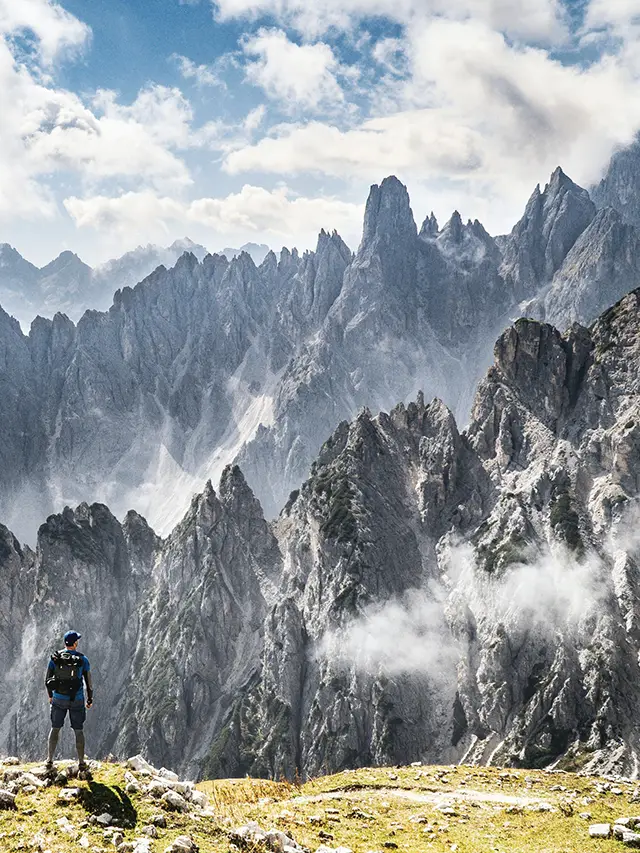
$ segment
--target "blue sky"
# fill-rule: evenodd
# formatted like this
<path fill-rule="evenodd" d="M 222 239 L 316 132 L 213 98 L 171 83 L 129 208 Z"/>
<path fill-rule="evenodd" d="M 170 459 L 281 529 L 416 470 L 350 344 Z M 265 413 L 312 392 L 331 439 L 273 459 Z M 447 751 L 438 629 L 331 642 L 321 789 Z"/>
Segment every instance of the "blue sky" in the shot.
<path fill-rule="evenodd" d="M 96 264 L 146 242 L 168 243 L 185 234 L 213 249 L 248 241 L 312 248 L 319 228 L 337 228 L 355 249 L 359 238 L 363 207 L 370 184 L 394 172 L 407 184 L 418 221 L 433 208 L 442 222 L 457 208 L 465 218 L 479 218 L 493 234 L 510 229 L 536 183 L 545 181 L 558 163 L 583 186 L 597 179 L 615 148 L 630 143 L 640 126 L 640 0 L 312 0 L 62 0 L 0 0 L 0 240 L 12 243 L 28 258 L 41 265 L 67 247 Z"/>

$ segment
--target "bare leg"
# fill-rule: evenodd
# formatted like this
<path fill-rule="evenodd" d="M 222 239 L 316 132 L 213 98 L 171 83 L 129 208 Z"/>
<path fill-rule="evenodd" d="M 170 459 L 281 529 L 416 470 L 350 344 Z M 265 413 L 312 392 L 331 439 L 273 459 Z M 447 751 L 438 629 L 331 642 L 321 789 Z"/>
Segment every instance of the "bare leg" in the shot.
<path fill-rule="evenodd" d="M 49 735 L 48 742 L 48 762 L 52 763 L 58 743 L 59 738 L 60 728 L 52 728 Z"/>
<path fill-rule="evenodd" d="M 83 765 L 85 760 L 85 739 L 83 730 L 77 729 L 76 728 L 75 733 L 76 747 L 79 765 Z"/>

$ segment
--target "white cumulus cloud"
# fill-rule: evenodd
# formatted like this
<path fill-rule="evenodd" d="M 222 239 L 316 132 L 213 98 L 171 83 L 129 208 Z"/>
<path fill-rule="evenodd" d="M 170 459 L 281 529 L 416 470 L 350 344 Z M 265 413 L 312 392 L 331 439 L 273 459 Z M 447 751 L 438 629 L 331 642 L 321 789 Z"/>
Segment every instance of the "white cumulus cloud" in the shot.
<path fill-rule="evenodd" d="M 172 58 L 177 64 L 182 77 L 187 80 L 192 80 L 199 86 L 207 86 L 218 87 L 226 89 L 226 84 L 221 75 L 223 63 L 215 64 L 197 64 L 185 56 L 178 54 L 173 54 Z"/>
<path fill-rule="evenodd" d="M 72 175 L 84 183 L 92 185 L 105 180 L 122 181 L 127 187 L 147 184 L 165 191 L 182 189 L 192 183 L 188 169 L 176 151 L 196 143 L 191 134 L 192 109 L 179 90 L 151 84 L 142 89 L 131 104 L 120 104 L 114 92 L 100 91 L 91 101 L 55 84 L 55 59 L 69 49 L 83 47 L 90 35 L 87 27 L 57 4 L 46 0 L 0 0 L 0 107 L 2 114 L 0 125 L 0 218 L 52 216 L 57 212 L 52 190 L 61 176 Z M 32 46 L 27 53 L 19 49 L 15 36 L 24 36 Z"/>
<path fill-rule="evenodd" d="M 622 56 L 607 55 L 587 66 L 563 64 L 543 48 L 517 44 L 478 20 L 457 21 L 438 18 L 412 28 L 404 47 L 410 73 L 394 85 L 395 104 L 392 108 L 386 79 L 385 113 L 344 129 L 327 120 L 279 126 L 254 144 L 228 152 L 223 166 L 231 175 L 251 170 L 290 176 L 313 172 L 344 179 L 379 180 L 381 176 L 394 171 L 409 183 L 456 181 L 461 196 L 477 200 L 476 210 L 489 198 L 507 208 L 516 200 L 521 205 L 537 181 L 544 180 L 559 163 L 577 181 L 588 184 L 597 178 L 615 147 L 629 143 L 640 126 L 640 85 L 633 66 Z M 513 223 L 494 220 L 489 226 L 504 227 Z"/>
<path fill-rule="evenodd" d="M 313 0 L 214 0 L 214 6 L 220 19 L 273 17 L 284 24 L 294 27 L 311 39 L 334 29 L 350 30 L 362 18 L 385 17 L 404 25 L 431 16 L 442 16 L 459 20 L 474 18 L 509 34 L 544 40 L 559 40 L 566 34 L 563 6 L 559 0 L 513 0 L 509 3 L 502 0 Z"/>
<path fill-rule="evenodd" d="M 0 0 L 0 34 L 4 35 L 32 33 L 35 38 L 35 44 L 44 62 L 50 62 L 61 52 L 68 49 L 77 49 L 84 45 L 90 37 L 90 28 L 69 13 L 60 4 L 47 0 Z"/>
<path fill-rule="evenodd" d="M 284 31 L 275 29 L 260 29 L 257 33 L 243 40 L 243 51 L 250 61 L 245 66 L 246 79 L 263 89 L 269 98 L 277 100 L 281 109 L 286 112 L 303 108 L 307 110 L 317 110 L 321 107 L 329 108 L 344 101 L 344 94 L 336 76 L 340 69 L 339 64 L 330 46 L 324 43 L 307 44 L 299 45 L 289 39 Z"/>
<path fill-rule="evenodd" d="M 125 193 L 116 197 L 97 195 L 85 198 L 71 197 L 64 200 L 65 207 L 78 226 L 116 234 L 133 243 L 161 239 L 190 225 L 208 229 L 208 243 L 214 244 L 216 235 L 244 239 L 249 235 L 259 236 L 267 241 L 274 237 L 303 248 L 313 246 L 320 228 L 337 228 L 347 238 L 357 235 L 362 221 L 363 207 L 331 197 L 306 197 L 297 195 L 284 186 L 269 190 L 259 186 L 245 185 L 240 191 L 221 198 L 204 197 L 189 201 L 157 194 L 151 190 Z"/>

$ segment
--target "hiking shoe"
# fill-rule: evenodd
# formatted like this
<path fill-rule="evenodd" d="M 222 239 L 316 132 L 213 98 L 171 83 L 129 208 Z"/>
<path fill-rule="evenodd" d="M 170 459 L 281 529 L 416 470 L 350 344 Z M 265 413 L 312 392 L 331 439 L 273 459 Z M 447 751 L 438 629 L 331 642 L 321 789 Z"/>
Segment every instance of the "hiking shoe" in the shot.
<path fill-rule="evenodd" d="M 78 778 L 88 780 L 92 778 L 91 772 L 87 764 L 85 762 L 79 763 L 78 768 Z"/>

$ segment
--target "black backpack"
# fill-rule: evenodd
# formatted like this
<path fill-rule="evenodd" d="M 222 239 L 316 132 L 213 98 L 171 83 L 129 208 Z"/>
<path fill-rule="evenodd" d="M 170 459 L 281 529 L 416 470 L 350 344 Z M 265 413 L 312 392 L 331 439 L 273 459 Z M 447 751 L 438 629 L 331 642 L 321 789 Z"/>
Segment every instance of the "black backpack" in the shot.
<path fill-rule="evenodd" d="M 54 665 L 54 672 L 47 680 L 47 686 L 56 692 L 66 696 L 71 700 L 75 699 L 76 694 L 82 686 L 83 656 L 67 649 L 54 652 L 51 656 L 51 660 Z"/>

